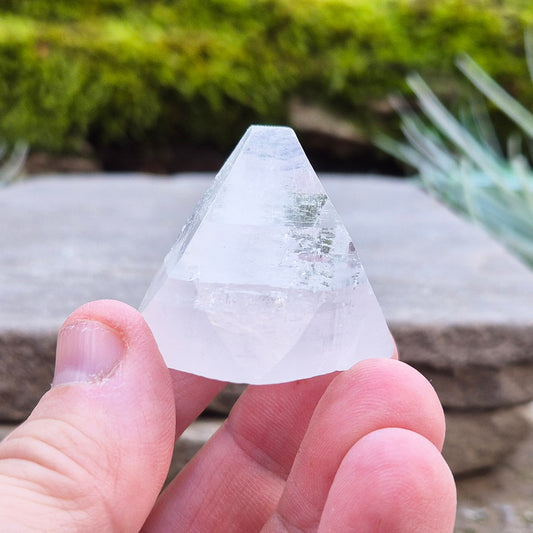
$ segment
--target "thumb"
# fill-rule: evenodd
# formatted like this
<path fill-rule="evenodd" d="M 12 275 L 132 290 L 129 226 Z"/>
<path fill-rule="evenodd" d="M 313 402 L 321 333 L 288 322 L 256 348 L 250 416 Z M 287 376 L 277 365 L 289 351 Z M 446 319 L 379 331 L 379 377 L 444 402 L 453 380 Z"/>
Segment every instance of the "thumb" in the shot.
<path fill-rule="evenodd" d="M 28 419 L 0 444 L 0 513 L 3 531 L 138 531 L 149 513 L 163 484 L 170 463 L 175 433 L 174 401 L 170 376 L 148 327 L 136 309 L 115 301 L 97 301 L 81 307 L 69 317 L 59 332 L 54 380 L 51 390 L 46 393 Z"/>

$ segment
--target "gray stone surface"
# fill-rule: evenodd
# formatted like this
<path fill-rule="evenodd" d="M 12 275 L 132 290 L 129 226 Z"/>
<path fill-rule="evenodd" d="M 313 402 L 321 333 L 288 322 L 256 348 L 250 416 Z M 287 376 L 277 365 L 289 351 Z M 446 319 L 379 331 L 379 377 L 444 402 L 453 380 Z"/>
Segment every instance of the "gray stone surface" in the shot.
<path fill-rule="evenodd" d="M 517 379 L 517 368 L 529 371 L 533 361 L 533 274 L 480 229 L 460 219 L 409 183 L 388 178 L 325 177 L 324 184 L 352 235 L 400 349 L 401 358 L 439 376 L 434 382 L 443 401 L 455 407 L 508 405 L 532 399 L 529 381 Z M 57 329 L 70 312 L 86 301 L 99 298 L 116 298 L 138 306 L 151 278 L 211 178 L 184 174 L 173 179 L 134 175 L 105 176 L 96 175 L 77 178 L 60 176 L 37 178 L 0 190 L 0 337 L 1 420 L 18 418 L 48 388 L 51 376 L 53 344 Z M 477 369 L 495 376 L 480 395 L 480 381 L 470 377 Z M 459 393 L 456 378 L 464 374 Z M 16 397 L 26 395 L 24 402 Z"/>
<path fill-rule="evenodd" d="M 477 412 L 453 411 L 446 412 L 446 438 L 443 450 L 443 454 L 453 473 L 458 476 L 490 468 L 499 463 L 505 456 L 513 451 L 517 446 L 531 431 L 530 424 L 526 414 L 527 405 L 508 408 Z"/>
<path fill-rule="evenodd" d="M 533 433 L 531 432 L 519 443 L 515 451 L 501 460 L 495 468 L 475 476 L 458 479 L 457 485 L 458 504 L 455 533 L 531 533 L 533 529 Z M 530 419 L 533 412 L 530 405 L 527 414 Z"/>
<path fill-rule="evenodd" d="M 508 366 L 469 365 L 445 368 L 434 368 L 427 365 L 421 365 L 411 362 L 411 364 L 425 376 L 439 393 L 441 402 L 448 408 L 468 410 L 491 409 L 522 404 L 530 401 L 533 396 L 533 365 L 527 363 L 506 365 Z"/>
<path fill-rule="evenodd" d="M 136 176 L 102 177 L 97 175 L 85 178 L 35 178 L 0 191 L 1 240 L 0 273 L 1 300 L 0 321 L 4 329 L 28 329 L 28 319 L 34 319 L 33 328 L 57 328 L 69 310 L 91 298 L 117 297 L 137 306 L 148 282 L 202 193 L 210 182 L 210 178 L 184 175 L 175 179 Z M 435 335 L 428 327 L 442 328 L 461 325 L 464 331 L 454 327 L 459 337 L 480 326 L 532 326 L 533 310 L 530 304 L 533 293 L 533 276 L 481 230 L 461 220 L 410 184 L 398 180 L 337 177 L 324 179 L 324 184 L 352 235 L 388 319 L 393 326 L 418 326 Z M 461 353 L 461 362 L 475 362 L 465 354 Z M 457 356 L 449 354 L 448 358 L 454 363 Z M 517 353 L 511 359 L 522 358 Z"/>

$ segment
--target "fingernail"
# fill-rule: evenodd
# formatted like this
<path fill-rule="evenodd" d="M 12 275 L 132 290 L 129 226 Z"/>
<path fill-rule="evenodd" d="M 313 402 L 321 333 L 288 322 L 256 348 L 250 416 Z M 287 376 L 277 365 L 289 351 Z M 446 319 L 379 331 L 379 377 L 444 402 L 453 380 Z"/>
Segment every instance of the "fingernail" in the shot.
<path fill-rule="evenodd" d="M 58 335 L 55 370 L 53 382 L 53 386 L 67 383 L 100 381 L 108 376 L 121 360 L 124 350 L 124 344 L 118 333 L 111 328 L 99 322 L 88 320 L 79 320 L 64 326 L 60 331 Z"/>

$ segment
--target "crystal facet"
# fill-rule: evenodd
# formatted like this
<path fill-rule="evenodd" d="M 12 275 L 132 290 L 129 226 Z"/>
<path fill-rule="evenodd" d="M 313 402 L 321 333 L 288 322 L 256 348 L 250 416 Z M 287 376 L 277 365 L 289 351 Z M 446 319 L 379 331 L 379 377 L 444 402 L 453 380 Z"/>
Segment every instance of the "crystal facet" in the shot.
<path fill-rule="evenodd" d="M 391 357 L 394 350 L 392 338 L 349 235 L 305 155 L 292 129 L 283 127 L 251 126 L 243 137 L 196 208 L 152 283 L 141 305 L 142 312 L 153 332 L 168 367 L 224 381 L 259 384 L 286 382 L 346 369 L 365 357 Z"/>

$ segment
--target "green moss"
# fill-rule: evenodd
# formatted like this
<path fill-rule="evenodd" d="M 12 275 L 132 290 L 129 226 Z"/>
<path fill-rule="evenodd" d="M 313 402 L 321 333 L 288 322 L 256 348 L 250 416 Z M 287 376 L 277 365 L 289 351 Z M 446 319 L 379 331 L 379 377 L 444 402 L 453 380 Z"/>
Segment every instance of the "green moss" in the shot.
<path fill-rule="evenodd" d="M 405 88 L 405 75 L 415 69 L 442 88 L 443 97 L 451 101 L 457 94 L 453 62 L 458 53 L 469 52 L 486 70 L 526 104 L 533 102 L 523 57 L 523 30 L 533 19 L 533 7 L 527 1 L 469 0 L 310 0 L 304 3 L 287 0 L 86 0 L 75 2 L 68 0 L 6 0 L 0 7 L 0 136 L 8 140 L 24 138 L 34 145 L 55 150 L 76 149 L 87 140 L 106 145 L 178 134 L 227 146 L 233 144 L 250 122 L 287 122 L 287 104 L 293 96 L 333 109 L 354 122 L 364 133 L 391 127 L 393 115 L 375 113 L 390 92 Z"/>

